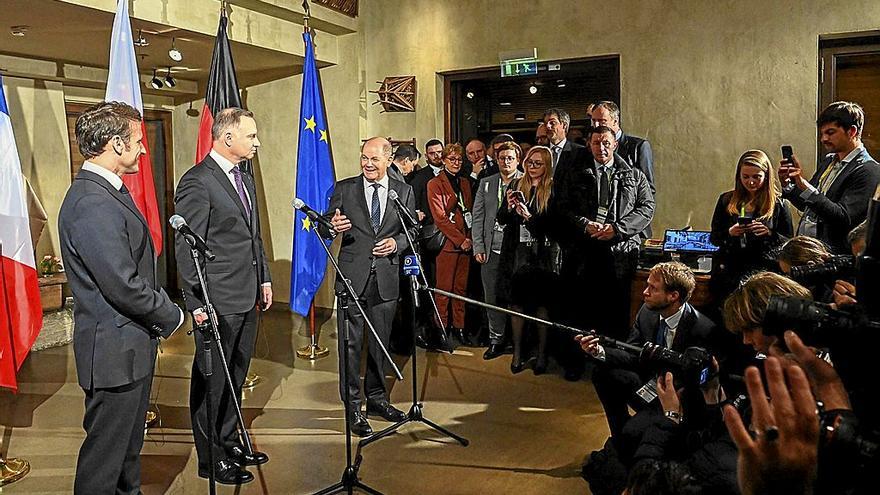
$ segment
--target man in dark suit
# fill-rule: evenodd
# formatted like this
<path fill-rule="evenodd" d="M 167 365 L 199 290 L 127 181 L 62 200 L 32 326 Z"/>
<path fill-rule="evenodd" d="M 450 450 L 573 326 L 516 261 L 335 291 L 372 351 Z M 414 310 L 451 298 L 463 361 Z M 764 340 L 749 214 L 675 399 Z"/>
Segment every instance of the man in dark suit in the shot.
<path fill-rule="evenodd" d="M 651 145 L 646 139 L 624 133 L 620 126 L 620 110 L 617 104 L 611 101 L 603 100 L 593 105 L 589 113 L 593 127 L 607 126 L 613 130 L 618 143 L 616 153 L 624 159 L 631 167 L 639 169 L 647 178 L 652 188 L 652 192 L 656 192 L 654 180 L 653 155 Z"/>
<path fill-rule="evenodd" d="M 408 184 L 388 178 L 387 169 L 391 161 L 391 144 L 384 138 L 376 137 L 366 141 L 361 150 L 361 175 L 337 182 L 326 216 L 342 239 L 338 260 L 341 271 L 350 279 L 351 284 L 383 344 L 387 348 L 398 297 L 400 272 L 399 253 L 406 247 L 407 239 L 393 203 L 388 197 L 389 189 L 396 192 L 402 204 L 412 211 L 415 204 L 412 188 Z M 340 394 L 344 403 L 348 396 L 348 409 L 353 433 L 362 437 L 372 434 L 371 426 L 361 410 L 360 374 L 362 349 L 365 342 L 365 320 L 352 300 L 347 311 L 340 311 L 338 315 L 340 383 Z M 405 414 L 390 404 L 385 379 L 386 358 L 371 334 L 367 333 L 368 348 L 364 388 L 367 415 L 377 415 L 388 421 L 396 422 L 406 418 Z M 336 291 L 339 298 L 347 297 L 344 284 L 337 278 Z M 350 332 L 348 348 L 344 348 L 344 333 L 346 324 Z M 343 352 L 348 354 L 348 371 L 344 369 Z"/>
<path fill-rule="evenodd" d="M 638 346 L 649 342 L 681 352 L 689 347 L 713 348 L 718 336 L 715 324 L 687 303 L 695 287 L 695 278 L 690 268 L 679 262 L 665 262 L 655 265 L 650 271 L 646 287 L 643 293 L 644 302 L 626 339 L 627 343 Z M 654 379 L 652 372 L 639 366 L 638 357 L 624 351 L 602 347 L 597 336 L 577 336 L 577 340 L 584 351 L 598 362 L 592 377 L 593 383 L 605 410 L 612 437 L 619 435 L 629 418 L 627 404 L 638 410 L 645 408 L 645 403 L 640 401 L 634 393 L 647 382 Z"/>
<path fill-rule="evenodd" d="M 222 484 L 248 483 L 254 476 L 243 467 L 265 463 L 269 458 L 262 452 L 248 453 L 238 439 L 237 421 L 233 401 L 241 401 L 241 390 L 253 352 L 256 335 L 256 304 L 264 311 L 272 304 L 271 279 L 260 233 L 260 223 L 255 185 L 250 174 L 241 170 L 239 164 L 254 157 L 259 146 L 256 123 L 251 112 L 238 108 L 227 108 L 217 113 L 212 129 L 213 147 L 204 160 L 186 172 L 179 182 L 175 196 L 175 212 L 183 217 L 193 231 L 201 236 L 217 258 L 205 264 L 205 274 L 211 300 L 219 317 L 219 327 L 223 348 L 235 390 L 228 390 L 216 348 L 212 348 L 214 369 L 207 370 L 203 352 L 195 352 L 190 393 L 190 405 L 194 437 L 199 460 L 199 476 L 208 477 L 210 449 L 213 449 L 215 479 Z M 192 312 L 196 324 L 207 321 L 202 294 L 188 246 L 179 235 L 177 241 L 177 265 L 186 295 L 187 310 Z M 214 419 L 207 416 L 206 396 L 211 393 Z M 197 349 L 202 349 L 202 336 L 198 332 L 194 334 Z M 208 428 L 215 428 L 212 446 Z M 211 371 L 210 380 L 204 374 Z"/>
<path fill-rule="evenodd" d="M 413 179 L 421 153 L 413 146 L 404 144 L 400 146 L 395 150 L 392 163 L 387 170 L 390 177 L 396 180 L 407 183 Z"/>
<path fill-rule="evenodd" d="M 144 425 L 159 337 L 168 338 L 183 322 L 184 314 L 157 284 L 156 253 L 145 219 L 136 207 L 120 177 L 138 172 L 139 157 L 143 154 L 141 116 L 138 110 L 120 102 L 102 102 L 85 110 L 76 121 L 75 130 L 80 152 L 86 160 L 66 195 L 59 214 L 60 242 L 68 279 L 76 304 L 74 318 L 74 349 L 78 381 L 85 393 L 84 441 L 77 460 L 74 494 L 140 494 L 140 451 L 143 445 Z"/>
<path fill-rule="evenodd" d="M 553 170 L 554 186 L 560 193 L 565 193 L 565 188 L 569 182 L 569 177 L 576 171 L 589 165 L 589 152 L 584 146 L 568 141 L 567 136 L 571 120 L 569 115 L 565 110 L 558 108 L 550 108 L 545 111 L 543 116 L 544 124 L 548 134 L 550 148 L 553 159 Z"/>
<path fill-rule="evenodd" d="M 795 156 L 790 162 L 782 161 L 779 171 L 779 178 L 783 185 L 783 194 L 803 215 L 797 230 L 798 235 L 806 235 L 824 241 L 835 254 L 850 254 L 847 233 L 866 218 L 868 204 L 880 180 L 880 166 L 869 154 L 862 143 L 861 134 L 864 127 L 864 111 L 858 104 L 840 101 L 833 103 L 824 109 L 817 120 L 821 142 L 827 153 L 809 182 L 804 178 L 801 164 Z"/>

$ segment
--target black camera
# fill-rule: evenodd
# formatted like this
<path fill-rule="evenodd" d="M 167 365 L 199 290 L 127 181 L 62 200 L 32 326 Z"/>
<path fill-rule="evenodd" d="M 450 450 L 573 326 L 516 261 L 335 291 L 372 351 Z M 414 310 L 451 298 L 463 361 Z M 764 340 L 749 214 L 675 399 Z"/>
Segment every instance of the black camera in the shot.
<path fill-rule="evenodd" d="M 645 343 L 639 355 L 640 362 L 659 373 L 670 371 L 686 385 L 705 385 L 711 377 L 711 356 L 705 349 L 698 347 L 689 347 L 680 353 L 666 347 L 651 343 Z"/>
<path fill-rule="evenodd" d="M 762 330 L 765 335 L 771 335 L 781 338 L 786 330 L 793 330 L 806 342 L 811 345 L 830 345 L 835 342 L 850 341 L 854 338 L 867 337 L 868 331 L 880 329 L 880 323 L 870 320 L 858 305 L 847 311 L 834 309 L 831 305 L 800 298 L 787 296 L 771 296 L 762 321 Z"/>
<path fill-rule="evenodd" d="M 833 285 L 835 280 L 842 279 L 850 279 L 854 277 L 856 273 L 856 258 L 851 255 L 835 255 L 820 264 L 796 266 L 791 268 L 790 278 L 799 283 L 808 287 L 823 284 Z"/>
<path fill-rule="evenodd" d="M 871 435 L 866 435 L 856 415 L 851 410 L 833 410 L 820 413 L 820 448 L 822 453 L 826 458 L 831 459 L 839 466 L 846 466 L 860 470 L 876 467 L 879 453 L 877 439 Z"/>

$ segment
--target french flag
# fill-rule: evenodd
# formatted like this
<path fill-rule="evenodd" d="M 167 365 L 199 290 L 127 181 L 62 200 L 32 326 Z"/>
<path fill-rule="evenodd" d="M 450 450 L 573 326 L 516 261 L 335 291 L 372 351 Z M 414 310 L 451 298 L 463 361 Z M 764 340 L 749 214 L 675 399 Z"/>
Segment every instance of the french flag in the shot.
<path fill-rule="evenodd" d="M 16 375 L 33 344 L 42 326 L 42 313 L 34 253 L 30 233 L 28 213 L 20 163 L 12 128 L 10 116 L 0 76 L 0 252 L 0 319 L 0 386 L 17 391 L 18 387 Z"/>
<path fill-rule="evenodd" d="M 109 70 L 105 100 L 123 102 L 137 109 L 143 117 L 143 106 L 140 88 L 140 78 L 137 66 L 128 9 L 128 0 L 118 0 L 112 31 Z M 139 159 L 139 173 L 123 175 L 123 181 L 130 192 L 134 202 L 145 219 L 149 228 L 157 256 L 161 253 L 163 244 L 162 221 L 159 214 L 145 124 L 142 119 L 143 144 L 146 151 Z"/>

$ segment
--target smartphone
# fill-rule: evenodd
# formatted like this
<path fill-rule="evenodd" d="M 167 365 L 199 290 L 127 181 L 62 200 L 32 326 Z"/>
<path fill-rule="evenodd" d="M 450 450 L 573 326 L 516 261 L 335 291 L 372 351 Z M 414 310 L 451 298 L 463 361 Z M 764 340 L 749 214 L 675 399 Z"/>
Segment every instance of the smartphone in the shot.
<path fill-rule="evenodd" d="M 738 224 L 743 225 L 747 225 L 749 224 L 754 220 L 753 217 L 747 216 L 739 216 L 737 222 Z"/>
<path fill-rule="evenodd" d="M 525 203 L 525 199 L 523 191 L 515 190 L 511 192 L 515 202 L 521 203 Z"/>
<path fill-rule="evenodd" d="M 793 151 L 792 146 L 788 145 L 784 145 L 780 147 L 782 148 L 781 149 L 783 160 L 784 162 L 790 164 L 792 159 Z"/>

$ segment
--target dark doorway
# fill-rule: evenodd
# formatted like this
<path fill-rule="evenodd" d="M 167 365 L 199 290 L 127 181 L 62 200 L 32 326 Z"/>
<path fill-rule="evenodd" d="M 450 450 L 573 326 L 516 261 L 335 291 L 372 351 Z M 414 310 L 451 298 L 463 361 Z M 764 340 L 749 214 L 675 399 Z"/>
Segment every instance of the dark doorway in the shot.
<path fill-rule="evenodd" d="M 147 137 L 153 170 L 153 174 L 160 219 L 167 219 L 173 211 L 174 173 L 173 169 L 172 128 L 172 117 L 170 112 L 165 111 L 145 110 L 144 114 Z M 164 221 L 163 244 L 162 252 L 157 261 L 158 281 L 173 298 L 178 292 L 178 285 L 176 265 L 174 256 L 173 229 Z M 84 160 L 78 149 L 75 133 L 75 123 L 77 118 L 89 105 L 69 103 L 65 106 L 68 126 L 71 164 L 71 178 L 73 179 L 79 171 Z"/>
<path fill-rule="evenodd" d="M 819 111 L 832 102 L 842 100 L 859 103 L 863 107 L 866 116 L 862 139 L 867 150 L 875 158 L 880 156 L 880 36 L 869 36 L 854 35 L 833 39 L 824 39 L 820 41 L 820 94 Z"/>
<path fill-rule="evenodd" d="M 488 143 L 498 133 L 511 133 L 517 141 L 533 144 L 536 125 L 542 118 L 544 109 L 555 107 L 565 109 L 572 117 L 571 129 L 581 129 L 588 124 L 586 105 L 599 99 L 608 99 L 620 103 L 620 65 L 618 56 L 538 62 L 538 75 L 502 78 L 500 67 L 496 67 L 444 73 L 445 100 L 447 112 L 445 116 L 446 142 L 463 141 L 474 136 Z"/>

